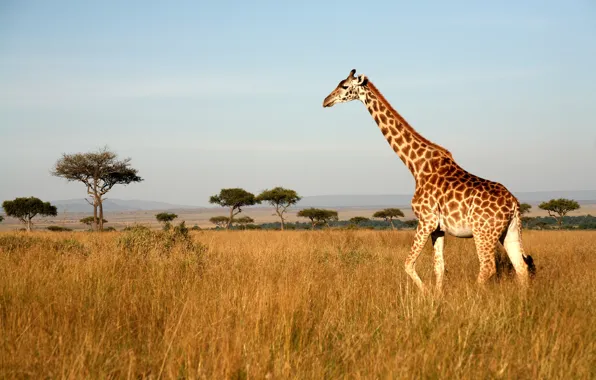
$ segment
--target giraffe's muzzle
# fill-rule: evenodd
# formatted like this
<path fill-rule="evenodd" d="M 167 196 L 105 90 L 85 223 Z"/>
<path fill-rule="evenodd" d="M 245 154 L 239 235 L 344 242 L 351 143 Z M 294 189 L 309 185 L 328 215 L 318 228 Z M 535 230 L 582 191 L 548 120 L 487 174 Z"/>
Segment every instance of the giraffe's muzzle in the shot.
<path fill-rule="evenodd" d="M 325 98 L 323 102 L 323 107 L 330 107 L 334 105 L 335 103 L 334 99 L 330 96 L 329 96 Z"/>

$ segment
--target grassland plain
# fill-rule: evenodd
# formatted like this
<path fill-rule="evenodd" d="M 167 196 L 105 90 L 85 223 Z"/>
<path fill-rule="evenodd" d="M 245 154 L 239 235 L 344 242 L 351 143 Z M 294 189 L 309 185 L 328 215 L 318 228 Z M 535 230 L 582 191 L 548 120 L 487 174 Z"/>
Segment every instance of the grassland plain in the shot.
<path fill-rule="evenodd" d="M 524 243 L 537 262 L 538 274 L 527 294 L 520 293 L 514 279 L 504 276 L 480 289 L 475 283 L 478 265 L 472 240 L 446 239 L 446 290 L 442 298 L 421 295 L 408 279 L 402 267 L 413 237 L 412 231 L 277 231 L 191 232 L 191 242 L 171 239 L 157 232 L 131 233 L 0 233 L 0 377 L 5 378 L 295 378 L 299 379 L 340 378 L 506 378 L 511 379 L 596 378 L 596 232 L 569 231 L 524 231 Z M 432 282 L 432 250 L 427 244 L 417 266 L 424 282 Z"/>

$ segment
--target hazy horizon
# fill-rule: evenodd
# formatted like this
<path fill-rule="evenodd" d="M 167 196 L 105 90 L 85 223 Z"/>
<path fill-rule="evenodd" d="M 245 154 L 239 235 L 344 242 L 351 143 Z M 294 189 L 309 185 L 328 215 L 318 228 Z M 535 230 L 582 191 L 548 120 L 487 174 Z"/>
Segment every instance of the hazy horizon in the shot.
<path fill-rule="evenodd" d="M 144 182 L 114 189 L 107 198 L 136 199 L 208 207 L 208 197 L 227 187 L 241 187 L 254 193 L 277 186 L 295 189 L 302 196 L 346 194 L 410 194 L 415 190 L 413 177 L 385 141 L 364 106 L 356 102 L 323 109 L 322 100 L 352 68 L 368 76 L 412 126 L 426 138 L 447 148 L 464 170 L 503 184 L 513 192 L 583 190 L 596 189 L 596 136 L 596 43 L 596 4 L 583 1 L 565 3 L 533 0 L 521 4 L 513 1 L 471 5 L 467 2 L 349 2 L 279 4 L 274 2 L 183 2 L 159 4 L 139 2 L 5 2 L 0 5 L 0 88 L 0 201 L 30 195 L 46 200 L 83 198 L 85 186 L 50 176 L 49 170 L 62 153 L 88 152 L 106 145 L 123 157 L 130 157 Z"/>
<path fill-rule="evenodd" d="M 302 200 L 297 203 L 296 207 L 300 208 L 305 207 L 356 207 L 397 206 L 409 208 L 411 201 L 412 193 L 407 194 L 334 194 L 306 195 L 302 196 Z M 596 190 L 577 190 L 573 191 L 551 191 L 521 192 L 515 193 L 520 202 L 524 202 L 532 204 L 537 204 L 555 198 L 563 197 L 573 199 L 581 203 L 596 204 Z M 104 209 L 109 209 L 109 202 L 114 202 L 119 205 L 132 206 L 140 203 L 143 210 L 166 209 L 165 205 L 177 206 L 183 208 L 187 207 L 198 208 L 221 208 L 221 206 L 207 203 L 201 204 L 185 204 L 164 202 L 159 200 L 118 198 L 109 198 L 104 204 Z M 52 200 L 55 205 L 72 204 L 73 202 L 83 204 L 85 208 L 90 210 L 91 206 L 82 198 L 75 198 L 71 199 Z M 272 207 L 266 203 L 250 207 L 258 208 L 260 207 L 269 208 Z M 162 207 L 156 208 L 152 208 L 148 205 L 158 204 Z"/>

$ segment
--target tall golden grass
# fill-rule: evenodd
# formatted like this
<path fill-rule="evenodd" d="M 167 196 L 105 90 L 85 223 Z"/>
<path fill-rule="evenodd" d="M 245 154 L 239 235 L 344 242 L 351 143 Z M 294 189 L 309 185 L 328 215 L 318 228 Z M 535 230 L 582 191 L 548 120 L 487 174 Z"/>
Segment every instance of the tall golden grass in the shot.
<path fill-rule="evenodd" d="M 125 242 L 122 233 L 66 233 L 0 234 L 0 377 L 5 378 L 260 378 L 499 378 L 503 379 L 596 378 L 596 232 L 524 232 L 524 244 L 537 263 L 538 273 L 527 294 L 520 292 L 514 278 L 504 276 L 479 289 L 475 282 L 478 264 L 472 240 L 446 239 L 446 289 L 442 298 L 421 295 L 404 273 L 403 264 L 414 234 L 401 231 L 292 231 L 280 232 L 252 231 L 218 232 L 206 231 L 191 234 L 194 245 L 164 240 L 159 236 L 129 236 Z M 432 283 L 432 254 L 428 244 L 417 265 L 424 282 Z"/>

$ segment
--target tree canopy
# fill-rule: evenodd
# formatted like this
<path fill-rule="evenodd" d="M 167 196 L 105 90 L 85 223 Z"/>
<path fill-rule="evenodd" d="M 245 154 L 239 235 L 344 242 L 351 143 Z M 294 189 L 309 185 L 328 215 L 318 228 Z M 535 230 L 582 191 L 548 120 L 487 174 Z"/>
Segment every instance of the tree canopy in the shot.
<path fill-rule="evenodd" d="M 163 223 L 163 229 L 167 231 L 168 230 L 172 227 L 171 222 L 172 221 L 178 217 L 178 214 L 163 212 L 155 215 L 157 221 L 161 223 Z"/>
<path fill-rule="evenodd" d="M 98 230 L 103 230 L 103 204 L 104 196 L 116 185 L 127 185 L 131 183 L 140 182 L 144 180 L 137 175 L 138 171 L 130 166 L 130 157 L 119 161 L 116 153 L 110 151 L 105 147 L 96 151 L 85 153 L 63 154 L 61 158 L 57 161 L 51 173 L 54 176 L 63 178 L 69 181 L 77 181 L 83 183 L 87 189 L 87 194 L 92 197 L 92 201 L 87 201 L 93 206 L 94 212 L 94 224 Z"/>
<path fill-rule="evenodd" d="M 157 221 L 163 223 L 171 222 L 172 221 L 178 217 L 178 214 L 163 212 L 155 215 Z"/>
<path fill-rule="evenodd" d="M 285 222 L 284 213 L 286 212 L 287 208 L 298 203 L 301 199 L 297 192 L 293 190 L 280 187 L 276 187 L 270 190 L 265 190 L 258 195 L 257 200 L 260 202 L 267 202 L 274 207 L 276 214 L 280 217 L 281 223 L 281 228 L 283 231 L 285 226 Z"/>
<path fill-rule="evenodd" d="M 229 229 L 234 218 L 234 216 L 242 212 L 242 207 L 254 205 L 261 202 L 252 194 L 241 188 L 227 188 L 221 190 L 219 194 L 211 196 L 209 200 L 210 204 L 217 204 L 223 207 L 229 207 L 229 214 L 228 221 L 226 225 L 226 229 Z"/>
<path fill-rule="evenodd" d="M 221 228 L 225 228 L 228 226 L 229 222 L 229 218 L 226 216 L 214 216 L 209 219 L 210 222 Z"/>
<path fill-rule="evenodd" d="M 519 207 L 519 211 L 522 216 L 530 212 L 532 207 L 530 204 L 526 203 L 521 203 Z"/>
<path fill-rule="evenodd" d="M 323 224 L 327 224 L 333 220 L 338 220 L 338 215 L 337 211 L 331 210 L 312 208 L 308 208 L 306 209 L 300 210 L 297 214 L 298 217 L 304 217 L 310 219 L 312 228 L 313 229 L 318 225 Z"/>
<path fill-rule="evenodd" d="M 572 211 L 579 209 L 580 207 L 579 203 L 573 200 L 562 198 L 557 199 L 552 199 L 547 202 L 543 202 L 537 207 L 548 212 L 548 215 L 556 219 L 559 228 L 561 227 L 563 218 L 566 214 Z"/>
<path fill-rule="evenodd" d="M 402 211 L 398 208 L 388 208 L 381 210 L 374 213 L 372 217 L 377 218 L 383 219 L 388 222 L 389 222 L 393 229 L 395 229 L 394 222 L 393 224 L 393 219 L 400 217 L 404 217 L 404 215 Z"/>
<path fill-rule="evenodd" d="M 49 216 L 57 216 L 57 208 L 48 202 L 44 202 L 35 197 L 19 197 L 11 201 L 7 200 L 2 203 L 2 207 L 7 215 L 18 219 L 26 225 L 27 231 L 31 231 L 32 220 L 36 215 Z"/>

